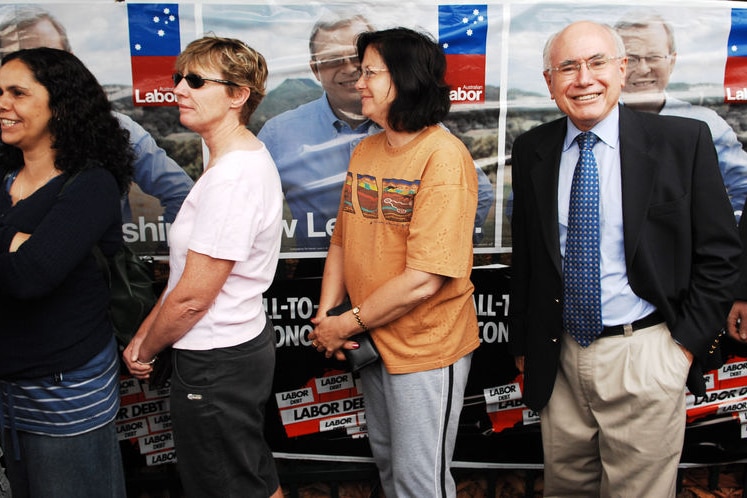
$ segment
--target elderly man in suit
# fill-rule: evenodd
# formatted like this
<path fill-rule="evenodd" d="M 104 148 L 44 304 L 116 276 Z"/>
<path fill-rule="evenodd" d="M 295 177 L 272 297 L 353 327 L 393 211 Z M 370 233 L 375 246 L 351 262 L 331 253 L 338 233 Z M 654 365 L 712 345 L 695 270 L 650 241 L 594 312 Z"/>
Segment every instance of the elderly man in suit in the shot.
<path fill-rule="evenodd" d="M 545 496 L 674 496 L 685 427 L 685 385 L 690 371 L 689 387 L 695 394 L 704 393 L 702 370 L 727 315 L 740 249 L 734 218 L 720 175 L 716 153 L 707 124 L 692 119 L 639 113 L 618 104 L 628 63 L 621 38 L 611 27 L 581 20 L 566 27 L 548 40 L 544 53 L 544 75 L 551 97 L 566 117 L 537 127 L 515 139 L 512 156 L 514 199 L 510 344 L 518 366 L 524 373 L 524 403 L 540 412 L 545 464 Z"/>

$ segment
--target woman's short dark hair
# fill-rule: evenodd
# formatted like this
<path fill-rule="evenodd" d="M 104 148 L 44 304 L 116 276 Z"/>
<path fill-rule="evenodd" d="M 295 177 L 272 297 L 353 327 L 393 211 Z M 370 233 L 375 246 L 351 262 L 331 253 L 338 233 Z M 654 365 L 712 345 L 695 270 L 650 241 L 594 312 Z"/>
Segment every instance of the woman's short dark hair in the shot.
<path fill-rule="evenodd" d="M 28 67 L 34 77 L 48 92 L 51 117 L 48 127 L 52 136 L 52 147 L 55 152 L 55 166 L 60 170 L 72 174 L 88 167 L 99 166 L 111 172 L 117 181 L 120 191 L 126 193 L 132 180 L 134 155 L 129 142 L 129 133 L 120 127 L 118 119 L 112 114 L 112 108 L 104 90 L 93 75 L 77 57 L 63 50 L 41 47 L 13 52 L 3 57 L 1 66 L 13 60 L 18 60 Z M 23 159 L 21 151 L 14 147 L 2 144 L 3 168 L 21 167 Z"/>
<path fill-rule="evenodd" d="M 417 131 L 426 126 L 437 124 L 445 118 L 450 109 L 449 88 L 444 79 L 446 68 L 446 58 L 441 48 L 431 35 L 400 27 L 378 31 L 361 33 L 357 39 L 357 51 L 360 59 L 363 59 L 366 48 L 370 47 L 376 50 L 384 60 L 397 93 L 388 113 L 388 124 L 394 131 Z"/>

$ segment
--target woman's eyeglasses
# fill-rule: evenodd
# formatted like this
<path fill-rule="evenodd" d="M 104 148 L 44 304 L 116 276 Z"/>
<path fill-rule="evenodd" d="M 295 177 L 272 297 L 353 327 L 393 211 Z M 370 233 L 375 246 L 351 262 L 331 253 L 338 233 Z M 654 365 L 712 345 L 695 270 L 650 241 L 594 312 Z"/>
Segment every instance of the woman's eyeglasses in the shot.
<path fill-rule="evenodd" d="M 388 72 L 388 69 L 384 68 L 380 68 L 368 66 L 362 69 L 362 75 L 365 80 L 369 80 L 375 77 L 379 74 L 383 72 Z"/>
<path fill-rule="evenodd" d="M 191 89 L 198 89 L 204 86 L 206 81 L 218 83 L 230 86 L 241 86 L 236 83 L 231 81 L 219 79 L 205 78 L 193 73 L 191 73 L 184 75 L 180 73 L 174 73 L 172 77 L 175 88 L 184 78 Z"/>

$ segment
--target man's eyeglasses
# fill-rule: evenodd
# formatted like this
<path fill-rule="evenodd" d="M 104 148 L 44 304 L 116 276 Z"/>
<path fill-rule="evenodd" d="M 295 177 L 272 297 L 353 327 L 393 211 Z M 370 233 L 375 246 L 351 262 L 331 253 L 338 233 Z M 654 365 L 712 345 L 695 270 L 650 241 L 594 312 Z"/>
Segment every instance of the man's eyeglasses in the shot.
<path fill-rule="evenodd" d="M 657 66 L 661 64 L 665 61 L 669 59 L 670 55 L 657 55 L 641 56 L 633 54 L 628 54 L 628 67 L 633 68 L 637 67 L 641 62 L 645 62 L 649 66 Z"/>
<path fill-rule="evenodd" d="M 621 59 L 623 57 L 617 56 L 615 57 L 600 57 L 583 60 L 565 62 L 556 67 L 547 68 L 547 71 L 554 71 L 564 78 L 575 78 L 580 72 L 582 65 L 586 65 L 587 68 L 591 73 L 596 74 L 600 73 L 606 69 L 610 62 Z"/>
<path fill-rule="evenodd" d="M 362 70 L 362 75 L 365 80 L 369 80 L 374 77 L 383 72 L 388 72 L 388 69 L 385 68 L 367 67 Z"/>
<path fill-rule="evenodd" d="M 209 81 L 230 86 L 241 86 L 236 83 L 231 81 L 219 79 L 205 78 L 196 74 L 192 73 L 185 75 L 178 73 L 174 73 L 172 77 L 175 88 L 184 78 L 191 89 L 198 89 L 204 86 L 206 81 Z"/>
<path fill-rule="evenodd" d="M 341 67 L 347 64 L 350 64 L 356 67 L 360 67 L 360 58 L 356 55 L 349 55 L 347 56 L 332 56 L 328 58 L 322 59 L 314 59 L 314 62 L 321 68 L 328 69 Z"/>

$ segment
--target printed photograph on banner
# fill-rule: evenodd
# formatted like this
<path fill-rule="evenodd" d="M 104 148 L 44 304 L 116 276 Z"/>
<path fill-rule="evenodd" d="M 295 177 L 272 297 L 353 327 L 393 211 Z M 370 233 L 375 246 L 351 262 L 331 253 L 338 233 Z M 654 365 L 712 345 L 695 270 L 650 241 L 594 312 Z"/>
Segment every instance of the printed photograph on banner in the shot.
<path fill-rule="evenodd" d="M 139 254 L 165 257 L 168 253 L 168 228 L 202 167 L 202 153 L 199 138 L 180 125 L 178 113 L 167 77 L 173 72 L 173 58 L 179 51 L 179 28 L 194 32 L 193 6 L 189 5 L 177 9 L 175 4 L 73 3 L 51 3 L 7 4 L 0 6 L 0 50 L 3 54 L 18 49 L 45 46 L 70 51 L 83 61 L 106 90 L 121 125 L 130 132 L 130 139 L 137 153 L 134 180 L 129 196 L 122 205 L 124 239 Z M 146 8 L 163 13 L 179 11 L 179 17 L 170 25 L 178 30 L 169 34 L 177 42 L 168 47 L 169 57 L 165 58 L 150 41 L 162 38 L 163 18 L 156 24 L 154 12 L 146 12 Z M 137 106 L 135 100 L 156 100 L 156 93 L 169 102 L 168 106 Z M 136 38 L 146 56 L 133 56 L 130 49 L 130 34 L 137 34 Z M 168 81 L 152 81 L 152 74 L 166 74 Z M 142 17 L 129 15 L 128 7 L 141 11 Z"/>
<path fill-rule="evenodd" d="M 336 218 L 346 171 L 352 149 L 367 136 L 381 129 L 361 114 L 360 97 L 355 87 L 360 71 L 354 44 L 356 35 L 363 31 L 403 26 L 427 32 L 447 49 L 448 59 L 447 77 L 452 86 L 452 111 L 443 124 L 466 144 L 472 154 L 480 182 L 480 199 L 474 237 L 476 251 L 495 252 L 502 249 L 496 235 L 502 228 L 496 224 L 496 199 L 502 192 L 498 147 L 500 64 L 500 31 L 502 27 L 502 9 L 481 4 L 467 5 L 433 5 L 421 3 L 406 3 L 395 11 L 364 3 L 359 5 L 223 5 L 203 5 L 202 24 L 205 31 L 241 39 L 262 53 L 268 61 L 269 75 L 267 94 L 250 123 L 250 127 L 268 147 L 279 169 L 286 202 L 282 251 L 284 258 L 321 258 L 326 254 Z M 277 43 L 280 32 L 284 43 Z"/>
<path fill-rule="evenodd" d="M 628 57 L 625 86 L 622 95 L 623 104 L 642 111 L 684 116 L 705 121 L 710 127 L 719 156 L 719 163 L 736 217 L 740 216 L 747 194 L 747 156 L 743 147 L 747 134 L 744 117 L 747 109 L 736 101 L 725 101 L 725 81 L 729 81 L 729 67 L 725 67 L 733 22 L 743 25 L 746 11 L 724 4 L 705 3 L 680 6 L 675 9 L 653 4 L 593 5 L 567 3 L 556 4 L 512 5 L 508 64 L 506 156 L 510 158 L 512 143 L 516 136 L 541 123 L 560 117 L 560 113 L 551 99 L 543 77 L 542 50 L 548 37 L 572 22 L 586 19 L 612 25 L 622 38 Z M 510 245 L 511 194 L 504 196 L 504 242 Z M 505 169 L 504 183 L 510 193 L 510 162 Z M 740 36 L 747 39 L 742 26 Z M 741 78 L 746 88 L 747 79 Z"/>

